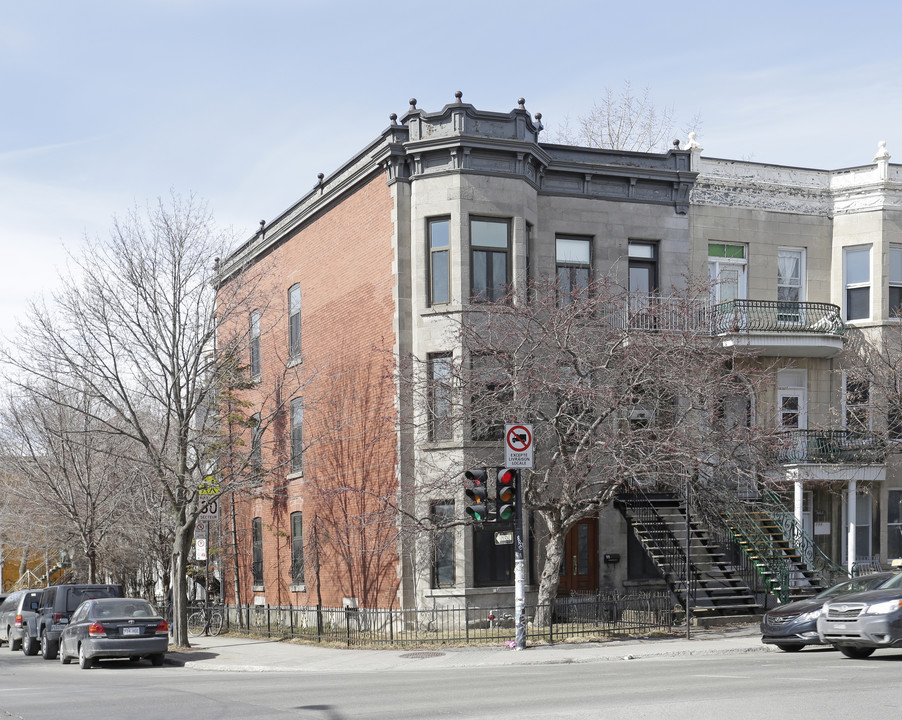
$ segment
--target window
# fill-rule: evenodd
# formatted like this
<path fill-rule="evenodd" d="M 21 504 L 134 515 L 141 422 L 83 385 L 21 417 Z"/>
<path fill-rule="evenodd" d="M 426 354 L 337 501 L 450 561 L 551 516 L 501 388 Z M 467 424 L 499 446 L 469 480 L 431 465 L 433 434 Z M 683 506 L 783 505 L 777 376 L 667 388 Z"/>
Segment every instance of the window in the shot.
<path fill-rule="evenodd" d="M 563 305 L 573 301 L 577 296 L 586 292 L 590 282 L 591 256 L 591 240 L 582 238 L 556 237 L 556 266 L 558 297 L 558 304 Z"/>
<path fill-rule="evenodd" d="M 251 438 L 250 465 L 254 471 L 259 472 L 262 468 L 262 423 L 260 413 L 256 413 L 250 417 Z"/>
<path fill-rule="evenodd" d="M 429 384 L 428 391 L 429 413 L 429 440 L 434 441 L 449 440 L 453 437 L 452 418 L 452 355 L 448 353 L 430 355 L 428 361 Z"/>
<path fill-rule="evenodd" d="M 902 490 L 888 490 L 887 521 L 887 558 L 890 559 L 902 558 Z"/>
<path fill-rule="evenodd" d="M 870 430 L 870 387 L 867 381 L 847 377 L 845 381 L 845 415 L 844 426 L 851 433 L 860 433 Z"/>
<path fill-rule="evenodd" d="M 708 247 L 709 267 L 709 273 L 711 284 L 711 300 L 715 303 L 725 302 L 746 297 L 746 249 L 744 245 L 711 242 Z"/>
<path fill-rule="evenodd" d="M 798 304 L 804 301 L 804 250 L 780 248 L 778 252 L 777 295 L 778 305 L 778 321 L 797 323 L 801 321 L 801 309 Z"/>
<path fill-rule="evenodd" d="M 289 357 L 294 360 L 301 358 L 301 292 L 299 284 L 295 284 L 289 290 Z"/>
<path fill-rule="evenodd" d="M 264 585 L 263 570 L 263 547 L 262 524 L 262 519 L 257 517 L 252 520 L 252 582 L 255 587 L 260 587 Z"/>
<path fill-rule="evenodd" d="M 250 372 L 253 379 L 259 379 L 261 375 L 260 335 L 260 312 L 255 310 L 250 313 L 249 343 L 250 347 Z"/>
<path fill-rule="evenodd" d="M 870 315 L 870 247 L 850 247 L 845 249 L 844 262 L 844 278 L 846 313 L 846 320 L 853 320 L 868 319 Z"/>
<path fill-rule="evenodd" d="M 472 289 L 471 296 L 476 301 L 499 301 L 508 291 L 508 265 L 509 221 L 471 220 L 470 226 Z"/>
<path fill-rule="evenodd" d="M 450 303 L 450 262 L 449 258 L 450 246 L 450 219 L 440 219 L 428 221 L 429 263 L 429 304 L 433 305 Z"/>
<path fill-rule="evenodd" d="M 631 294 L 644 296 L 646 297 L 656 292 L 658 280 L 657 275 L 657 243 L 639 242 L 630 241 L 628 246 L 629 264 L 629 289 Z"/>
<path fill-rule="evenodd" d="M 889 287 L 888 291 L 889 299 L 889 317 L 902 317 L 902 245 L 891 245 L 889 251 Z"/>
<path fill-rule="evenodd" d="M 454 528 L 444 526 L 454 521 L 455 506 L 453 500 L 433 501 L 431 510 L 434 521 L 437 527 L 433 534 L 432 583 L 433 588 L 453 587 L 455 583 L 454 542 Z"/>
<path fill-rule="evenodd" d="M 508 406 L 513 397 L 511 389 L 506 380 L 500 357 L 485 355 L 475 355 L 471 361 L 471 375 L 472 387 L 476 388 L 471 398 L 470 424 L 471 430 L 471 439 L 475 441 L 493 441 L 502 439 L 504 426 L 504 419 L 508 414 Z"/>
<path fill-rule="evenodd" d="M 902 440 L 902 398 L 897 394 L 893 394 L 889 399 L 889 406 L 887 414 L 887 422 L 888 438 L 895 441 Z"/>
<path fill-rule="evenodd" d="M 304 584 L 304 555 L 303 532 L 303 516 L 302 512 L 295 512 L 290 515 L 291 537 L 291 573 L 292 583 L 296 585 Z"/>
<path fill-rule="evenodd" d="M 300 472 L 303 467 L 302 463 L 303 449 L 303 398 L 293 398 L 290 404 L 291 442 L 291 472 Z"/>

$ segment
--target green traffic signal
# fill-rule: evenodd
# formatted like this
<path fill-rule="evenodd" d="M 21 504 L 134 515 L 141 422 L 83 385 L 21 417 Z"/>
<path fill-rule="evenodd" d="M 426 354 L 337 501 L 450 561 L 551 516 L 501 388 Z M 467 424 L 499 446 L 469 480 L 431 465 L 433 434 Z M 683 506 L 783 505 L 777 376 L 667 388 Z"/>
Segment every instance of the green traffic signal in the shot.
<path fill-rule="evenodd" d="M 465 488 L 465 493 L 470 501 L 465 510 L 469 517 L 478 522 L 487 522 L 490 518 L 488 507 L 487 467 L 469 469 L 465 473 L 465 479 L 472 486 Z"/>

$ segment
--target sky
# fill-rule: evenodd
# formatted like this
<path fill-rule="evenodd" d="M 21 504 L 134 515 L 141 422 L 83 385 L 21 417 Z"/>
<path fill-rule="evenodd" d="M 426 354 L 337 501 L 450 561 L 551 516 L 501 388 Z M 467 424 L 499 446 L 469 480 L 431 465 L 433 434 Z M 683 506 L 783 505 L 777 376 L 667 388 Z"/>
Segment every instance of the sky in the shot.
<path fill-rule="evenodd" d="M 846 2 L 796 0 L 673 4 L 660 2 L 458 0 L 451 2 L 347 0 L 0 0 L 0 238 L 6 259 L 0 266 L 0 335 L 11 336 L 29 301 L 51 294 L 69 253 L 78 253 L 85 237 L 107 237 L 113 218 L 175 192 L 205 200 L 219 227 L 230 228 L 239 240 L 250 238 L 262 219 L 273 220 L 315 185 L 317 173 L 330 174 L 388 127 L 390 113 L 405 114 L 411 97 L 427 112 L 440 111 L 461 90 L 465 101 L 483 110 L 509 112 L 523 96 L 530 113 L 541 112 L 548 134 L 585 114 L 607 89 L 647 89 L 658 107 L 672 107 L 679 138 L 695 117 L 704 155 L 831 170 L 871 163 L 881 140 L 902 164 L 902 55 L 897 48 L 902 9 L 898 0 Z"/>

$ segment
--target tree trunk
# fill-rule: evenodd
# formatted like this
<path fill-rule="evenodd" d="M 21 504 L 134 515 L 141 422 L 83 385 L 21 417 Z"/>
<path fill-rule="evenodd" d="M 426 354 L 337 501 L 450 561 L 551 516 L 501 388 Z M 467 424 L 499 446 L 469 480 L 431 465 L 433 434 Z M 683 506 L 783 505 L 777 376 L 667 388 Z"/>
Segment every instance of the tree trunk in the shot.
<path fill-rule="evenodd" d="M 534 623 L 537 627 L 547 627 L 552 621 L 552 606 L 557 593 L 560 576 L 560 570 L 564 555 L 565 535 L 559 524 L 546 522 L 549 530 L 545 548 L 545 559 L 542 565 L 537 601 L 538 606 L 536 612 Z"/>
<path fill-rule="evenodd" d="M 194 527 L 193 521 L 186 525 L 181 525 L 176 531 L 173 543 L 172 564 L 173 608 L 173 644 L 179 647 L 189 647 L 187 628 L 188 607 L 187 598 L 187 564 Z"/>

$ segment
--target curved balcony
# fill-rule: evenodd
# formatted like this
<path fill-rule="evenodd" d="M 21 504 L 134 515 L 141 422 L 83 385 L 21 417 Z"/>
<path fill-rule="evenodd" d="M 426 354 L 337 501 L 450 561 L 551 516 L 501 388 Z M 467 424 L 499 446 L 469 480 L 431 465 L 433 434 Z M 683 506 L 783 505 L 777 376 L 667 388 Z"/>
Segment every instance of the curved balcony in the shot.
<path fill-rule="evenodd" d="M 785 466 L 786 472 L 784 479 L 798 481 L 845 481 L 850 479 L 880 481 L 885 480 L 887 449 L 886 439 L 878 434 L 845 430 L 805 430 L 782 431 L 776 435 L 783 440 L 778 451 L 777 460 Z"/>
<path fill-rule="evenodd" d="M 833 357 L 843 349 L 843 335 L 846 329 L 839 306 L 827 303 L 790 302 L 738 299 L 714 305 L 711 309 L 712 333 L 722 338 L 724 347 L 744 347 L 765 356 Z"/>

